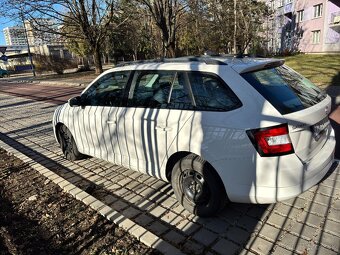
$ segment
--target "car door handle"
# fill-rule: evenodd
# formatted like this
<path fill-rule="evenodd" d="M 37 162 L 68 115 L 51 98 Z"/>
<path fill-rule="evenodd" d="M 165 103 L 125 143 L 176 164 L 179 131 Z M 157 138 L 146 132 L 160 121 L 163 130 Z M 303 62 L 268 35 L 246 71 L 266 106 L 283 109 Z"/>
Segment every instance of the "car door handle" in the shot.
<path fill-rule="evenodd" d="M 156 126 L 155 128 L 156 130 L 165 131 L 170 131 L 173 129 L 171 127 L 161 126 Z"/>
<path fill-rule="evenodd" d="M 111 120 L 107 121 L 107 124 L 116 125 L 116 121 L 115 120 L 109 121 Z"/>

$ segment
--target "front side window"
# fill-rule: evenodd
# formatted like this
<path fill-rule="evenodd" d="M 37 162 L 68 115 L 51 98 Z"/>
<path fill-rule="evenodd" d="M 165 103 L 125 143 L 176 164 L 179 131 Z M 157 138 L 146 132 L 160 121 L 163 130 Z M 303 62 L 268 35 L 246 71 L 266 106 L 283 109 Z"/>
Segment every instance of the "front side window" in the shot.
<path fill-rule="evenodd" d="M 125 88 L 127 84 L 130 74 L 130 73 L 125 71 L 123 72 L 112 72 L 107 74 L 103 76 L 98 80 L 87 90 L 82 94 L 81 98 L 84 105 L 99 106 L 121 106 L 123 98 Z"/>
<path fill-rule="evenodd" d="M 314 18 L 317 18 L 322 16 L 322 12 L 323 4 L 317 4 L 319 5 L 315 5 L 313 6 L 314 12 Z"/>
<path fill-rule="evenodd" d="M 274 68 L 261 70 L 242 74 L 242 76 L 268 101 L 282 114 L 287 114 L 308 108 L 322 101 L 327 95 L 311 82 L 299 74 L 284 66 Z"/>

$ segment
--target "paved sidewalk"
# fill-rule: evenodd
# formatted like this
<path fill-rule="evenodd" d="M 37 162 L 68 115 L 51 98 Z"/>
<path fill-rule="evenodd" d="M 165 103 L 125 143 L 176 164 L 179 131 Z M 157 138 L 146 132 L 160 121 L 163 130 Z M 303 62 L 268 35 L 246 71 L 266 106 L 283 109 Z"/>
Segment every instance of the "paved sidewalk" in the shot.
<path fill-rule="evenodd" d="M 336 254 L 340 253 L 340 166 L 334 166 L 325 180 L 297 198 L 273 205 L 230 204 L 226 209 L 215 218 L 203 219 L 187 213 L 177 202 L 169 184 L 151 177 L 93 158 L 83 160 L 73 163 L 66 160 L 62 157 L 61 151 L 54 139 L 51 124 L 52 115 L 56 105 L 48 103 L 35 101 L 8 95 L 0 94 L 0 140 L 10 145 L 31 159 L 33 166 L 37 161 L 46 168 L 56 174 L 69 181 L 74 185 L 98 199 L 113 210 L 118 212 L 177 248 L 186 254 Z"/>

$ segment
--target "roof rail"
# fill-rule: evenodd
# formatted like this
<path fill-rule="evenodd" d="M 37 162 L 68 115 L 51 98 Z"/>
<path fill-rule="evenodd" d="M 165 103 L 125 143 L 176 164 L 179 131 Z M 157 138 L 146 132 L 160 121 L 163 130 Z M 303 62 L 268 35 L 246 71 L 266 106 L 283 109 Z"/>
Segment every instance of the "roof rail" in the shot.
<path fill-rule="evenodd" d="M 120 67 L 130 65 L 136 64 L 155 63 L 178 63 L 197 62 L 204 63 L 208 65 L 226 65 L 228 64 L 224 62 L 219 60 L 214 59 L 208 56 L 187 56 L 189 57 L 169 58 L 164 58 L 148 60 L 132 61 L 121 63 L 116 65 L 116 67 Z"/>

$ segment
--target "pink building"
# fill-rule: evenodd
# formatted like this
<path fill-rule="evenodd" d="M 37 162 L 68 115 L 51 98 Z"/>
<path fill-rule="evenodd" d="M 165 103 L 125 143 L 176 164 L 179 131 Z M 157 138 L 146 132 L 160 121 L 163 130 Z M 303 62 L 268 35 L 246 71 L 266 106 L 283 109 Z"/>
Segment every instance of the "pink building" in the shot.
<path fill-rule="evenodd" d="M 268 35 L 268 49 L 275 52 L 290 51 L 299 51 L 309 53 L 340 53 L 340 0 L 271 0 L 266 2 L 271 6 L 274 13 L 269 22 L 269 29 L 271 31 Z"/>

